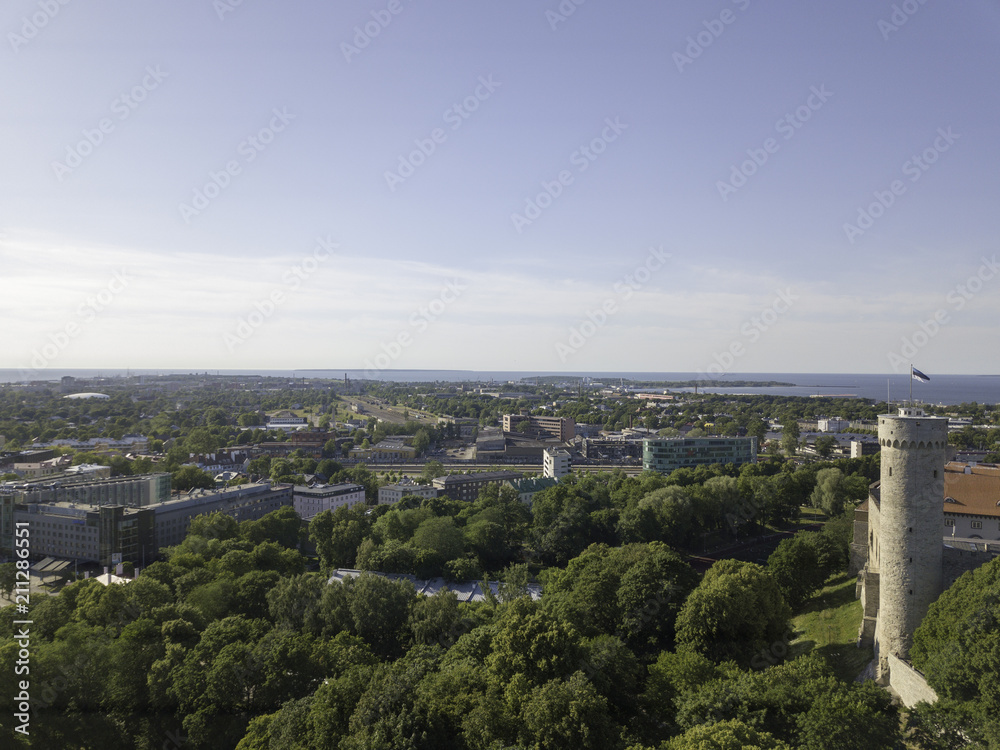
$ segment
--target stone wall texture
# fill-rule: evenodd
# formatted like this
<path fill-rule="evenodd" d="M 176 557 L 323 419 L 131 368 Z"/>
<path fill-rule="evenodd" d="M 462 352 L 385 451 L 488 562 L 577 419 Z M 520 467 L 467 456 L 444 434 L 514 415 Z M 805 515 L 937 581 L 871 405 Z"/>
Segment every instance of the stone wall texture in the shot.
<path fill-rule="evenodd" d="M 910 709 L 918 703 L 923 702 L 934 704 L 938 699 L 937 694 L 927 683 L 923 675 L 907 663 L 900 660 L 894 656 L 888 655 L 889 675 L 889 686 L 900 698 L 903 703 Z"/>

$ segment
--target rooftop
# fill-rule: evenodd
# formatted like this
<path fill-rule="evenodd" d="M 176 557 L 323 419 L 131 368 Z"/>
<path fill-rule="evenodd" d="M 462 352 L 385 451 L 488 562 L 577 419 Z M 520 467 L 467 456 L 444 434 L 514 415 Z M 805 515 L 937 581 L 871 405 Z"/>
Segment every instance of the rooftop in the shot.
<path fill-rule="evenodd" d="M 418 594 L 432 596 L 447 591 L 452 591 L 457 595 L 460 602 L 473 602 L 484 601 L 486 598 L 480 582 L 472 581 L 459 583 L 447 581 L 443 578 L 427 579 L 417 579 L 414 575 L 404 574 L 389 574 L 372 571 L 363 571 L 352 569 L 335 569 L 328 580 L 328 584 L 340 583 L 349 578 L 358 577 L 365 572 L 392 580 L 406 580 L 413 584 Z M 539 584 L 528 584 L 527 590 L 532 599 L 537 601 L 541 598 L 542 590 Z M 500 583 L 496 581 L 489 581 L 488 586 L 494 595 L 498 595 Z"/>
<path fill-rule="evenodd" d="M 944 508 L 945 513 L 1000 517 L 1000 467 L 994 465 L 951 463 L 946 464 L 944 480 L 945 495 Z"/>

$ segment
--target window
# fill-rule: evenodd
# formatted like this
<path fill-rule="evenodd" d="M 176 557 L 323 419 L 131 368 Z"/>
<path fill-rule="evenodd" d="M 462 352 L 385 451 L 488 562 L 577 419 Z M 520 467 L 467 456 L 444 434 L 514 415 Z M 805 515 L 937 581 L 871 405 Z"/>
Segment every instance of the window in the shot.
<path fill-rule="evenodd" d="M 952 519 L 945 519 L 945 526 L 949 527 L 953 527 L 955 525 L 955 521 Z"/>
<path fill-rule="evenodd" d="M 982 527 L 982 522 L 980 521 L 972 521 L 971 524 L 971 528 L 974 529 L 981 529 Z"/>

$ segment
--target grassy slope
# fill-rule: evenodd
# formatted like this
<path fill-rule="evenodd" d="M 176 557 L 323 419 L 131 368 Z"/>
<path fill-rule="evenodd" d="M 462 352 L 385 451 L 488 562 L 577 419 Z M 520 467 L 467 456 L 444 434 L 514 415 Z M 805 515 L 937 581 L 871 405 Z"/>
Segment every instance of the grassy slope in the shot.
<path fill-rule="evenodd" d="M 855 646 L 862 617 L 862 603 L 855 599 L 856 578 L 845 573 L 830 579 L 825 588 L 808 601 L 800 614 L 793 618 L 792 623 L 796 634 L 791 653 L 793 657 L 815 649 L 826 658 L 838 676 L 845 681 L 853 681 L 873 658 L 872 649 L 860 649 Z"/>

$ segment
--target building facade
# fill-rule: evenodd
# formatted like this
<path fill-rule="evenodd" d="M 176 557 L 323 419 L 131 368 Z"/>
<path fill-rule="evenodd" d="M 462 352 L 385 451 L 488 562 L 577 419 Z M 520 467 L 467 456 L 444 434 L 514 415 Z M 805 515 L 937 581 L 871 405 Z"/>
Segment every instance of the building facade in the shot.
<path fill-rule="evenodd" d="M 31 535 L 31 553 L 33 557 L 50 557 L 111 566 L 113 554 L 121 554 L 122 560 L 143 566 L 153 561 L 163 547 L 179 544 L 184 539 L 194 516 L 221 511 L 239 521 L 258 519 L 277 508 L 292 505 L 292 489 L 290 485 L 274 488 L 266 484 L 245 485 L 220 491 L 196 490 L 180 498 L 140 506 L 106 502 L 101 504 L 66 501 L 43 501 L 12 504 L 11 523 L 28 522 Z M 13 535 L 4 535 L 0 554 L 13 554 L 10 546 Z"/>
<path fill-rule="evenodd" d="M 53 480 L 46 479 L 8 484 L 0 487 L 0 555 L 13 537 L 15 508 L 35 504 L 82 506 L 120 505 L 130 507 L 146 507 L 171 500 L 170 473 L 153 474 L 94 480 L 90 477 L 83 476 Z"/>
<path fill-rule="evenodd" d="M 869 455 L 873 455 L 878 453 L 880 449 L 879 443 L 875 440 L 852 440 L 850 443 L 850 458 L 857 458 Z"/>
<path fill-rule="evenodd" d="M 621 437 L 609 437 L 583 438 L 581 445 L 581 453 L 585 459 L 595 461 L 614 461 L 641 460 L 643 452 L 643 439 Z"/>
<path fill-rule="evenodd" d="M 378 504 L 394 504 L 406 496 L 414 496 L 422 498 L 434 498 L 438 496 L 438 489 L 431 485 L 425 485 L 417 484 L 410 482 L 384 486 L 379 488 L 378 495 Z"/>
<path fill-rule="evenodd" d="M 476 500 L 481 489 L 492 483 L 501 483 L 522 478 L 522 474 L 511 471 L 497 471 L 495 472 L 484 472 L 469 474 L 453 475 L 435 478 L 432 482 L 433 486 L 443 494 L 454 500 L 472 502 Z"/>
<path fill-rule="evenodd" d="M 850 421 L 837 417 L 819 419 L 817 423 L 818 432 L 831 433 L 841 432 L 848 429 L 850 425 Z"/>
<path fill-rule="evenodd" d="M 305 417 L 300 417 L 289 411 L 284 411 L 269 417 L 266 426 L 267 430 L 281 429 L 287 431 L 304 429 L 308 427 L 308 423 Z"/>
<path fill-rule="evenodd" d="M 571 461 L 568 451 L 561 449 L 546 449 L 543 454 L 543 476 L 549 478 L 560 479 L 570 473 Z"/>
<path fill-rule="evenodd" d="M 417 450 L 413 447 L 407 445 L 401 441 L 387 440 L 380 442 L 374 446 L 367 448 L 356 447 L 351 449 L 349 453 L 349 458 L 372 463 L 389 463 L 411 461 L 417 456 Z"/>
<path fill-rule="evenodd" d="M 676 438 L 648 439 L 643 441 L 643 469 L 668 474 L 679 468 L 691 468 L 704 465 L 719 464 L 731 464 L 740 465 L 757 462 L 757 437 L 701 437 L 699 438 Z"/>
<path fill-rule="evenodd" d="M 556 479 L 547 477 L 534 477 L 509 480 L 505 483 L 516 491 L 521 502 L 529 506 L 531 506 L 534 495 L 543 490 L 552 487 L 557 486 L 558 482 Z"/>
<path fill-rule="evenodd" d="M 293 507 L 303 520 L 311 520 L 314 516 L 323 511 L 336 509 L 343 506 L 366 502 L 365 491 L 361 485 L 348 483 L 333 485 L 324 485 L 309 487 L 296 485 L 293 491 Z"/>
<path fill-rule="evenodd" d="M 570 418 L 509 414 L 503 415 L 502 426 L 505 433 L 515 432 L 514 428 L 522 422 L 528 422 L 531 431 L 547 435 L 562 442 L 571 442 L 575 436 L 575 421 Z"/>

